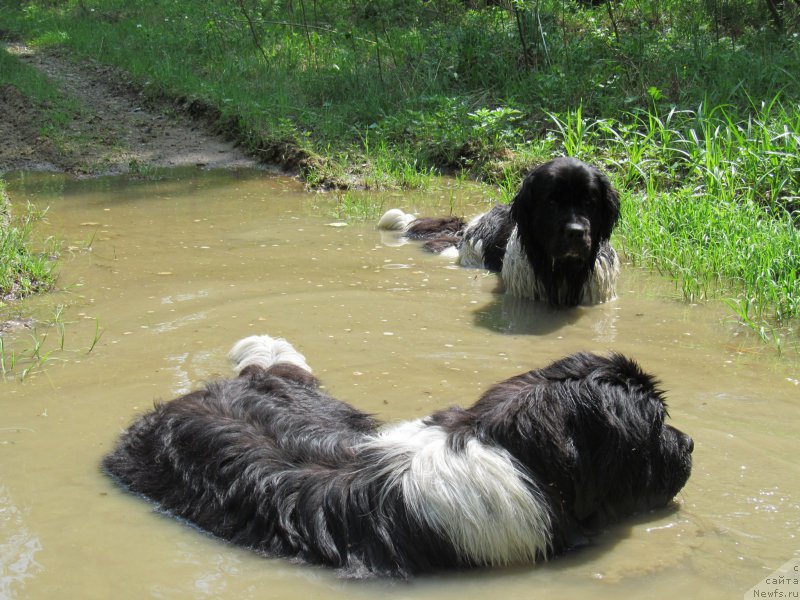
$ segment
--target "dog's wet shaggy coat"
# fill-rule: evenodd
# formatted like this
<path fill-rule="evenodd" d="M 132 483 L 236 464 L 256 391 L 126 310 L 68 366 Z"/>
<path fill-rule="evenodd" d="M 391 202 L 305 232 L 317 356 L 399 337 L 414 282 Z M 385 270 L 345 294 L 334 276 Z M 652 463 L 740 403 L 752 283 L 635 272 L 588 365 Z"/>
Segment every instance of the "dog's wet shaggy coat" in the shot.
<path fill-rule="evenodd" d="M 529 563 L 559 554 L 607 524 L 637 512 L 669 504 L 688 479 L 691 467 L 692 439 L 665 423 L 668 414 L 654 379 L 621 355 L 576 354 L 494 385 L 471 408 L 450 407 L 423 419 L 382 426 L 374 418 L 324 393 L 301 355 L 285 340 L 255 335 L 239 342 L 230 353 L 239 376 L 207 384 L 204 388 L 160 405 L 134 422 L 103 461 L 103 469 L 125 487 L 152 500 L 161 510 L 189 521 L 216 536 L 264 554 L 332 566 L 348 576 L 404 576 L 446 568 Z"/>

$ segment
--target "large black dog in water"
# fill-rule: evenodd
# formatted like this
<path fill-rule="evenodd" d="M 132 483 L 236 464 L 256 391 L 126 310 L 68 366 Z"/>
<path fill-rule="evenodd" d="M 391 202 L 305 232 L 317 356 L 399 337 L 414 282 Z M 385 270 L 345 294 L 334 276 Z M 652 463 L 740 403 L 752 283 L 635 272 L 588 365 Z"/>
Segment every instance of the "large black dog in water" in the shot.
<path fill-rule="evenodd" d="M 620 259 L 608 241 L 619 216 L 619 197 L 608 178 L 594 167 L 576 159 L 562 157 L 550 161 L 536 168 L 525 178 L 519 191 L 509 205 L 499 205 L 467 222 L 458 217 L 432 218 L 415 218 L 399 209 L 388 210 L 378 222 L 379 229 L 399 231 L 409 238 L 426 240 L 426 247 L 435 252 L 457 251 L 458 260 L 463 266 L 485 268 L 500 273 L 507 293 L 560 306 L 601 303 L 615 298 Z"/>
<path fill-rule="evenodd" d="M 133 423 L 103 462 L 104 470 L 124 486 L 153 500 L 161 510 L 185 519 L 219 537 L 262 553 L 332 566 L 348 576 L 405 576 L 444 568 L 527 563 L 551 557 L 581 542 L 607 524 L 634 513 L 668 505 L 690 477 L 692 439 L 665 423 L 667 411 L 654 379 L 621 355 L 576 354 L 494 385 L 470 408 L 451 407 L 422 419 L 382 427 L 370 416 L 323 393 L 302 356 L 285 340 L 255 335 L 236 344 L 230 354 L 239 377 L 210 383 L 203 389 L 159 405 Z"/>

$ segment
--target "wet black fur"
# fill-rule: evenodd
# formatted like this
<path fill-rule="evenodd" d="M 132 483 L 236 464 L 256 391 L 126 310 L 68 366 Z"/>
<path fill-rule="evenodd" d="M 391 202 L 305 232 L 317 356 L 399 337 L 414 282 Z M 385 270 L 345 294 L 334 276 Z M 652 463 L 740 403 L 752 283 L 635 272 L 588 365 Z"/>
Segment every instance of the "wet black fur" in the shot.
<path fill-rule="evenodd" d="M 414 221 L 405 233 L 406 237 L 425 241 L 424 247 L 431 252 L 438 253 L 458 244 L 466 223 L 462 217 L 446 217 L 442 218 L 430 217 L 422 217 Z"/>
<path fill-rule="evenodd" d="M 511 205 L 511 219 L 516 222 L 522 245 L 535 273 L 543 282 L 551 303 L 556 304 L 560 288 L 564 290 L 563 304 L 576 305 L 580 303 L 583 284 L 592 273 L 598 254 L 602 252 L 613 252 L 608 241 L 619 217 L 619 196 L 607 177 L 595 168 L 575 159 L 565 158 L 546 163 L 527 176 Z M 563 233 L 565 224 L 576 220 L 587 225 L 588 242 L 585 253 L 580 256 L 564 256 L 562 250 L 565 244 Z"/>
<path fill-rule="evenodd" d="M 550 304 L 572 306 L 580 303 L 584 284 L 592 274 L 598 254 L 613 252 L 608 241 L 619 218 L 619 196 L 606 176 L 594 167 L 574 158 L 561 157 L 540 165 L 525 178 L 517 194 L 509 205 L 497 205 L 484 215 L 475 228 L 467 231 L 465 220 L 456 218 L 425 218 L 414 221 L 405 234 L 409 237 L 427 240 L 426 248 L 437 253 L 465 242 L 465 235 L 474 240 L 483 240 L 484 268 L 497 272 L 501 271 L 509 237 L 516 226 L 524 249 L 536 275 L 542 282 Z M 581 239 L 581 232 L 569 233 L 568 226 L 585 228 Z"/>
<path fill-rule="evenodd" d="M 357 448 L 380 425 L 370 416 L 321 392 L 316 379 L 304 370 L 287 364 L 264 369 L 250 365 L 237 378 L 217 381 L 170 402 L 160 404 L 134 422 L 102 464 L 105 471 L 125 487 L 154 501 L 161 510 L 185 519 L 216 536 L 269 556 L 289 557 L 338 568 L 346 576 L 404 576 L 445 568 L 468 566 L 446 536 L 416 520 L 405 505 L 402 490 L 378 470 L 381 457 Z M 429 416 L 427 422 L 448 431 L 451 449 L 458 453 L 470 438 L 508 450 L 524 473 L 544 490 L 553 521 L 551 555 L 559 554 L 609 522 L 638 511 L 667 505 L 688 479 L 691 467 L 692 439 L 664 423 L 668 413 L 653 379 L 625 357 L 577 354 L 494 385 L 471 408 L 452 407 Z"/>
<path fill-rule="evenodd" d="M 691 470 L 692 439 L 667 423 L 668 414 L 662 393 L 653 377 L 641 370 L 637 363 L 619 354 L 607 357 L 586 353 L 576 353 L 546 367 L 519 375 L 492 386 L 470 410 L 451 408 L 433 415 L 432 421 L 447 425 L 454 440 L 476 434 L 505 448 L 518 458 L 549 493 L 556 520 L 554 548 L 558 551 L 580 543 L 606 525 L 638 512 L 667 505 L 687 481 Z"/>

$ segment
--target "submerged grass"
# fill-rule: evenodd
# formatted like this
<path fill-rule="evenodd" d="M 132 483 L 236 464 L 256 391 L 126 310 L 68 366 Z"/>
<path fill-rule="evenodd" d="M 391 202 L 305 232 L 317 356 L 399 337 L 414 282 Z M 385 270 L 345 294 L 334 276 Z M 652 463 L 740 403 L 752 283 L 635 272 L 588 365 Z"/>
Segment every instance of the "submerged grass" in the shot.
<path fill-rule="evenodd" d="M 43 323 L 46 327 L 43 331 L 35 327 L 28 334 L 15 336 L 13 343 L 6 341 L 6 336 L 0 335 L 0 381 L 14 379 L 23 380 L 33 373 L 42 370 L 46 365 L 61 361 L 65 361 L 76 354 L 91 354 L 105 331 L 100 326 L 99 320 L 95 319 L 94 336 L 87 342 L 75 342 L 74 337 L 68 338 L 65 316 L 66 307 L 58 304 L 53 311 L 52 318 Z"/>
<path fill-rule="evenodd" d="M 127 69 L 148 97 L 179 99 L 182 106 L 216 116 L 218 123 L 263 158 L 297 168 L 313 187 L 426 187 L 435 172 L 468 173 L 495 186 L 500 201 L 510 201 L 527 169 L 558 154 L 576 155 L 605 169 L 623 193 L 623 218 L 618 237 L 630 259 L 674 277 L 687 299 L 728 296 L 748 323 L 800 317 L 798 214 L 800 191 L 800 75 L 799 14 L 795 3 L 773 3 L 780 12 L 769 13 L 768 3 L 744 0 L 709 3 L 696 0 L 623 0 L 594 8 L 573 0 L 498 3 L 445 0 L 345 3 L 334 0 L 199 0 L 80 0 L 14 2 L 0 0 L 4 28 L 19 33 L 34 47 L 67 46 L 76 54 Z M 363 195 L 341 196 L 339 218 L 371 219 L 376 210 Z"/>

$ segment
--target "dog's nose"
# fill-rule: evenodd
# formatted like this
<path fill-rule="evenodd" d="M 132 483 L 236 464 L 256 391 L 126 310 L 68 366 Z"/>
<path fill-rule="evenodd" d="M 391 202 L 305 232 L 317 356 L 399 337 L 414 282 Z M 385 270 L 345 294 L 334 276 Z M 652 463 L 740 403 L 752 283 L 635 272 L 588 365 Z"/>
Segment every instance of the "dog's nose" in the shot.
<path fill-rule="evenodd" d="M 693 440 L 690 436 L 686 435 L 684 435 L 684 444 L 686 448 L 689 453 L 692 453 L 694 448 L 694 444 Z"/>
<path fill-rule="evenodd" d="M 567 238 L 572 240 L 581 239 L 585 237 L 587 233 L 588 229 L 585 225 L 578 222 L 573 221 L 566 224 L 566 229 L 565 233 Z"/>

